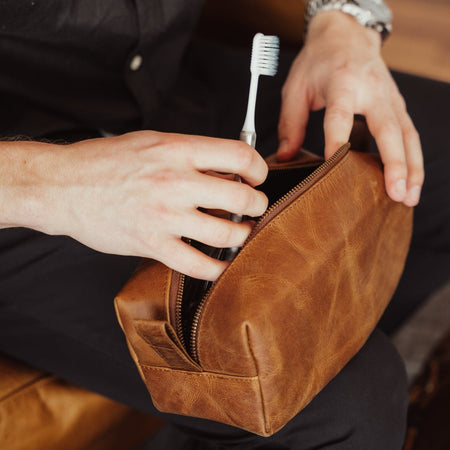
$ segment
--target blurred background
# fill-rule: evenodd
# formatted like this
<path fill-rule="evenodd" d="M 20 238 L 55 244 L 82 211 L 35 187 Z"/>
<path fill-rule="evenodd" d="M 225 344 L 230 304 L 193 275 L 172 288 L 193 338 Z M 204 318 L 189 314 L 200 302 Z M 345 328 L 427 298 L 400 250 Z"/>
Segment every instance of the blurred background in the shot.
<path fill-rule="evenodd" d="M 386 0 L 394 15 L 393 25 L 394 31 L 392 35 L 386 42 L 383 49 L 383 55 L 390 68 L 443 81 L 450 82 L 450 0 Z"/>

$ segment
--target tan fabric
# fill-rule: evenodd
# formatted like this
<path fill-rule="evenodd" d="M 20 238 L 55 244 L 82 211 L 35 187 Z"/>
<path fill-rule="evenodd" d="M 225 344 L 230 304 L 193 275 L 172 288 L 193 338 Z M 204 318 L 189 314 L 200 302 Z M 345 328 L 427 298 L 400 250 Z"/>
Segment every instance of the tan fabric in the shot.
<path fill-rule="evenodd" d="M 136 411 L 98 395 L 69 384 L 55 377 L 0 355 L 0 448 L 7 450 L 88 450 L 135 449 L 145 441 L 161 424 L 160 420 Z"/>
<path fill-rule="evenodd" d="M 183 335 L 176 320 L 179 302 L 178 288 L 186 290 L 189 279 L 183 284 L 183 278 L 155 261 L 147 261 L 116 298 L 116 309 L 133 357 L 157 407 L 163 411 L 213 419 L 263 435 L 272 435 L 304 407 L 342 368 L 364 344 L 391 298 L 403 269 L 412 232 L 412 209 L 391 200 L 385 192 L 382 165 L 378 156 L 349 151 L 343 148 L 319 170 L 319 177 L 308 183 L 302 194 L 289 202 L 248 242 L 212 288 L 197 325 L 197 362 L 189 346 L 182 346 Z M 303 154 L 299 165 L 310 166 L 312 157 Z"/>

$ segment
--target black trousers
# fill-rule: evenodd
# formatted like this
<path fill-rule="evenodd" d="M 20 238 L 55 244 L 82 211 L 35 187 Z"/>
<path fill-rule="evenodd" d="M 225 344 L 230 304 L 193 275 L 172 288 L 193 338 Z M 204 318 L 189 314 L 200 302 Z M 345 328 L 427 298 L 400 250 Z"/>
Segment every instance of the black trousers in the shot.
<path fill-rule="evenodd" d="M 0 351 L 59 375 L 72 382 L 149 413 L 162 416 L 190 436 L 190 449 L 352 449 L 379 450 L 400 449 L 404 435 L 407 398 L 403 364 L 383 332 L 376 330 L 362 349 L 313 401 L 282 430 L 271 438 L 261 438 L 231 427 L 203 420 L 159 413 L 154 407 L 126 348 L 125 341 L 114 315 L 113 298 L 138 264 L 137 258 L 100 254 L 65 236 L 50 236 L 30 230 L 17 228 L 0 230 Z M 447 143 L 443 136 L 447 125 L 450 100 L 450 87 L 446 84 L 395 73 L 399 86 L 408 102 L 411 114 L 420 132 L 424 149 L 427 175 L 421 203 L 416 209 L 414 236 L 404 275 L 393 300 L 380 324 L 382 329 L 390 333 L 431 293 L 449 279 L 450 259 L 449 180 L 448 169 L 450 161 Z M 200 133 L 228 137 L 237 137 L 245 108 L 246 94 L 238 98 L 229 93 L 240 88 L 244 93 L 247 86 L 247 53 L 233 58 L 242 58 L 243 71 L 236 69 L 227 72 L 229 89 L 223 86 L 224 79 L 220 61 L 215 65 L 208 59 L 208 95 L 199 95 L 209 119 L 203 123 L 197 115 L 198 127 L 185 121 L 184 107 L 191 108 L 192 104 L 173 99 L 155 125 L 156 129 Z M 264 154 L 276 149 L 276 127 L 280 82 L 287 71 L 287 63 L 281 66 L 281 74 L 279 80 L 263 81 L 267 94 L 260 96 L 259 111 L 270 111 L 258 114 L 259 145 Z M 322 116 L 319 112 L 311 118 L 305 147 L 320 152 L 323 145 Z M 198 72 L 198 55 L 193 50 L 187 72 Z M 209 98 L 218 105 L 211 120 Z M 179 92 L 187 92 L 185 77 Z M 166 448 L 172 450 L 177 447 L 168 444 Z"/>

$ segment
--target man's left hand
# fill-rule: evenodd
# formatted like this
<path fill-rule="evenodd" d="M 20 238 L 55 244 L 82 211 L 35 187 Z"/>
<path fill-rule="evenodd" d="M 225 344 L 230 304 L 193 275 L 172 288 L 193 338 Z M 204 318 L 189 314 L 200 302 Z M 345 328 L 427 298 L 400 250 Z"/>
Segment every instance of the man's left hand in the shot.
<path fill-rule="evenodd" d="M 351 17 L 339 11 L 325 11 L 318 14 L 311 20 L 305 45 L 293 63 L 282 91 L 282 106 L 279 124 L 279 140 L 278 159 L 288 160 L 295 156 L 303 142 L 310 110 L 326 109 L 324 122 L 325 142 L 325 155 L 328 159 L 340 146 L 348 141 L 353 124 L 354 114 L 362 114 L 366 119 L 369 129 L 377 144 L 384 166 L 386 189 L 389 196 L 394 200 L 413 207 L 418 203 L 424 178 L 423 160 L 419 136 L 406 109 L 405 103 L 380 54 L 381 39 L 377 31 L 362 26 Z"/>

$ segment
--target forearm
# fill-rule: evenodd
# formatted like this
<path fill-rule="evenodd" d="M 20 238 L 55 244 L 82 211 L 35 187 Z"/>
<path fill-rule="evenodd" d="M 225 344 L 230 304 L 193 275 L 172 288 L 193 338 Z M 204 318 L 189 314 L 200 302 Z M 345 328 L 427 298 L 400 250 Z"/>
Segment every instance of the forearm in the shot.
<path fill-rule="evenodd" d="M 55 189 L 58 183 L 54 173 L 60 165 L 60 146 L 29 141 L 15 141 L 13 142 L 0 142 L 0 228 L 17 227 L 27 227 L 50 233 L 54 232 L 52 224 L 52 212 L 57 206 L 55 195 Z"/>
<path fill-rule="evenodd" d="M 182 237 L 193 239 L 215 247 L 240 247 L 251 231 L 251 222 L 235 223 L 203 213 L 199 209 L 220 209 L 232 213 L 256 217 L 261 215 L 267 207 L 267 197 L 252 187 L 263 182 L 267 174 L 267 165 L 259 154 L 251 147 L 239 141 L 142 131 L 115 137 L 87 140 L 64 146 L 31 142 L 0 142 L 0 227 L 27 227 L 50 234 L 67 235 L 96 250 L 111 254 L 141 256 L 158 260 L 181 272 L 204 279 L 215 280 L 226 267 L 226 263 L 210 258 L 186 244 Z M 214 176 L 215 172 L 236 173 L 248 182 L 240 183 Z"/>

